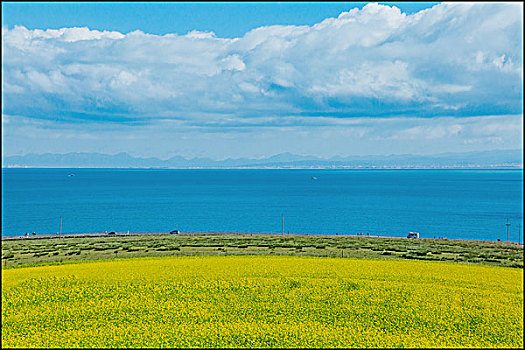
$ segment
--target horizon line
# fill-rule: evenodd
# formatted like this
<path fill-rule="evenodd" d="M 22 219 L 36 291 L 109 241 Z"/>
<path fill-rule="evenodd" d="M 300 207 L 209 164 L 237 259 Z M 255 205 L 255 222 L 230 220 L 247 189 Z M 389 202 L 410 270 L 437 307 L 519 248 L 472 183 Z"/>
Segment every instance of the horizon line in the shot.
<path fill-rule="evenodd" d="M 305 157 L 313 157 L 328 160 L 339 157 L 380 157 L 403 156 L 408 156 L 429 157 L 450 154 L 461 154 L 478 153 L 504 151 L 521 151 L 523 156 L 524 148 L 510 148 L 506 149 L 497 149 L 469 151 L 452 151 L 428 154 L 406 153 L 374 154 L 353 154 L 343 155 L 323 156 L 308 154 L 300 154 L 287 151 L 277 153 L 266 156 L 247 156 L 237 157 L 215 158 L 208 156 L 190 156 L 178 154 L 173 155 L 166 158 L 160 158 L 156 156 L 135 156 L 126 151 L 124 151 L 113 153 L 108 153 L 81 151 L 62 153 L 47 152 L 43 153 L 34 153 L 32 152 L 23 154 L 7 155 L 2 154 L 2 159 L 10 157 L 23 157 L 31 155 L 41 156 L 44 155 L 58 155 L 81 154 L 94 154 L 110 156 L 116 156 L 122 154 L 128 155 L 133 158 L 141 159 L 154 158 L 160 160 L 168 160 L 175 157 L 180 157 L 187 160 L 202 159 L 208 158 L 214 161 L 237 160 L 245 159 L 256 160 L 262 160 L 281 155 L 289 155 Z"/>

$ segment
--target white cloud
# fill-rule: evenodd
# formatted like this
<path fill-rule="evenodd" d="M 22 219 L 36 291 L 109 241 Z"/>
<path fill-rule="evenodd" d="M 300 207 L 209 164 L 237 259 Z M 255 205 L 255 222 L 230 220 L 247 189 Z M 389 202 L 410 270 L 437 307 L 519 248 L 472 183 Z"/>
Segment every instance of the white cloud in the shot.
<path fill-rule="evenodd" d="M 332 83 L 319 86 L 313 86 L 310 91 L 312 94 L 321 93 L 328 96 L 362 96 L 372 98 L 385 98 L 403 101 L 408 100 L 416 100 L 422 98 L 423 88 L 424 82 L 411 77 L 408 71 L 408 63 L 397 60 L 393 62 L 390 61 L 373 63 L 367 62 L 362 63 L 357 69 L 348 69 L 339 71 L 338 80 Z"/>
<path fill-rule="evenodd" d="M 77 110 L 89 115 L 103 104 L 106 109 L 141 117 L 204 111 L 229 114 L 234 118 L 252 117 L 299 111 L 331 110 L 343 116 L 384 115 L 390 110 L 393 115 L 406 114 L 408 109 L 413 114 L 439 115 L 446 111 L 456 111 L 456 115 L 481 114 L 487 104 L 496 103 L 507 113 L 515 113 L 519 107 L 522 82 L 522 4 L 453 4 L 445 3 L 412 15 L 403 14 L 398 8 L 369 3 L 362 10 L 354 9 L 311 26 L 273 26 L 257 28 L 240 38 L 230 39 L 217 38 L 213 32 L 192 31 L 185 35 L 170 34 L 159 36 L 136 31 L 128 34 L 79 28 L 32 30 L 19 26 L 2 30 L 5 107 L 10 114 L 55 113 L 43 107 L 59 104 L 67 107 L 73 100 Z M 41 104 L 42 98 L 50 103 Z"/>
<path fill-rule="evenodd" d="M 215 33 L 213 32 L 203 32 L 195 30 L 194 30 L 185 35 L 189 38 L 200 39 L 208 39 L 215 38 Z"/>
<path fill-rule="evenodd" d="M 490 143 L 494 143 L 497 139 L 500 144 L 511 144 L 518 148 L 521 144 L 523 124 L 523 115 L 504 115 L 502 116 L 487 116 L 463 118 L 452 118 L 448 117 L 430 118 L 393 118 L 382 128 L 375 127 L 373 137 L 381 141 L 388 140 L 423 141 L 435 140 L 445 144 L 452 141 L 466 144 L 479 143 L 477 144 Z M 383 124 L 387 121 L 383 119 Z"/>
<path fill-rule="evenodd" d="M 103 38 L 116 39 L 120 39 L 124 38 L 124 35 L 118 32 L 114 31 L 105 31 L 101 32 L 96 30 L 91 30 L 87 27 L 75 27 L 71 28 L 62 28 L 57 30 L 51 29 L 44 31 L 38 29 L 33 31 L 32 32 L 34 38 L 57 39 L 67 42 L 74 42 L 84 40 L 99 40 Z"/>
<path fill-rule="evenodd" d="M 239 56 L 239 55 L 234 54 L 222 59 L 221 61 L 223 69 L 227 70 L 238 71 L 243 71 L 246 67 L 246 66 L 242 60 Z"/>

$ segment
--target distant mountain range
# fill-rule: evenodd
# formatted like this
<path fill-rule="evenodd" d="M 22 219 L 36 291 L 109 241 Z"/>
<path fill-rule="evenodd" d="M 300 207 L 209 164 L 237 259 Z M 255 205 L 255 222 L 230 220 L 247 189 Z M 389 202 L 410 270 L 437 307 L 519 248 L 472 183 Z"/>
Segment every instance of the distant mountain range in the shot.
<path fill-rule="evenodd" d="M 334 157 L 328 159 L 312 156 L 297 155 L 290 153 L 283 153 L 261 159 L 239 158 L 235 159 L 231 158 L 219 161 L 208 158 L 195 158 L 187 159 L 181 156 L 175 156 L 165 160 L 154 158 L 140 158 L 131 156 L 124 152 L 113 155 L 96 153 L 38 154 L 29 154 L 21 156 L 7 156 L 2 158 L 2 167 L 34 167 L 57 168 L 452 168 L 475 168 L 486 167 L 493 168 L 502 167 L 523 168 L 523 150 L 500 150 L 460 153 L 444 153 L 433 155 L 413 155 L 409 154 L 397 155 L 381 155 Z"/>

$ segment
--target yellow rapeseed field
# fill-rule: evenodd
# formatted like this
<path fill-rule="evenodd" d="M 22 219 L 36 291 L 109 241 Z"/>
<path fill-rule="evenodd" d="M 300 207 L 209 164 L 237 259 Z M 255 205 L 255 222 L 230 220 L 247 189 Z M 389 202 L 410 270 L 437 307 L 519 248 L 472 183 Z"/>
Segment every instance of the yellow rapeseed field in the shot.
<path fill-rule="evenodd" d="M 195 256 L 186 257 L 143 258 L 88 262 L 77 264 L 6 269 L 2 271 L 2 347 L 518 347 L 523 348 L 523 269 L 420 261 L 270 256 Z"/>

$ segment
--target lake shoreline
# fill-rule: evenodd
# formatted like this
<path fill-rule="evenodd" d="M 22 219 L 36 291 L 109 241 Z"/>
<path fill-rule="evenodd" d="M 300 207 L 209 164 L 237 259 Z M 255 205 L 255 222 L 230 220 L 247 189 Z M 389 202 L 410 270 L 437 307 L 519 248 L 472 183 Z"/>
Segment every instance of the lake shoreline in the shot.
<path fill-rule="evenodd" d="M 360 235 L 356 234 L 325 234 L 303 233 L 284 233 L 244 232 L 211 232 L 180 232 L 177 234 L 172 234 L 168 232 L 115 232 L 115 234 L 111 234 L 104 232 L 70 233 L 60 235 L 56 234 L 16 235 L 2 236 L 1 240 L 21 240 L 69 238 L 85 238 L 118 237 L 147 236 L 183 236 L 187 235 L 198 236 L 260 236 L 269 237 L 273 236 L 280 237 L 345 237 L 368 238 L 376 238 L 410 240 L 416 239 L 399 236 L 394 236 L 367 234 Z M 423 237 L 415 240 L 440 241 L 453 241 L 474 243 L 478 242 L 483 243 L 510 244 L 524 246 L 523 242 L 506 241 L 500 240 L 495 241 L 491 240 L 455 239 L 445 238 L 427 238 Z"/>

